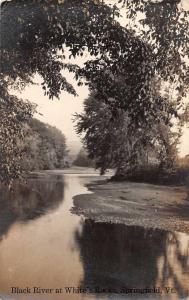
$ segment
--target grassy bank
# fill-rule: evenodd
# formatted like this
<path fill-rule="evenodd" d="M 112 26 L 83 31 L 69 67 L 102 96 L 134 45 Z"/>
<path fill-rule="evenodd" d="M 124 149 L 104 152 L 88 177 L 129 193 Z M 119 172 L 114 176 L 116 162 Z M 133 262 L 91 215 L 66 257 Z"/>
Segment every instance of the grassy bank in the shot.
<path fill-rule="evenodd" d="M 175 185 L 179 186 L 184 185 L 189 185 L 189 167 L 187 166 L 178 166 L 173 170 L 171 172 L 166 170 L 162 171 L 157 167 L 153 166 L 150 166 L 139 169 L 132 174 L 122 175 L 115 174 L 111 179 L 113 181 L 124 181 L 139 182 L 155 184 L 166 185 Z"/>

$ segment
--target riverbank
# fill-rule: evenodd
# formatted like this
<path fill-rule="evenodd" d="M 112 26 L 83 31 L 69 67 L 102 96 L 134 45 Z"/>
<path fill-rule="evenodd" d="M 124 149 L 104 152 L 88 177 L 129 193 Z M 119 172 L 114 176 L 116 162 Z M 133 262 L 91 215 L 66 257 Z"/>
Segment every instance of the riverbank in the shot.
<path fill-rule="evenodd" d="M 149 228 L 155 228 L 173 231 L 177 231 L 189 233 L 189 192 L 186 187 L 176 187 L 164 186 L 140 183 L 126 182 L 108 182 L 103 180 L 90 183 L 87 186 L 91 194 L 80 195 L 74 196 L 74 205 L 72 212 L 89 218 L 98 222 L 119 223 L 129 225 L 134 225 L 143 226 Z"/>

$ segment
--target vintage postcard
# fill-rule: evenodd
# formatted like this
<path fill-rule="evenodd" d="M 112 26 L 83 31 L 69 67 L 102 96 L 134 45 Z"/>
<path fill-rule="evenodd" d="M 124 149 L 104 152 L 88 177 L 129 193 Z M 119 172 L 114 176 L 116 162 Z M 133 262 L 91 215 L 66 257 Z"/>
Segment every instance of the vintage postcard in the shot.
<path fill-rule="evenodd" d="M 0 296 L 0 300 L 161 300 L 189 300 L 189 0 L 0 0 L 0 7 Z"/>

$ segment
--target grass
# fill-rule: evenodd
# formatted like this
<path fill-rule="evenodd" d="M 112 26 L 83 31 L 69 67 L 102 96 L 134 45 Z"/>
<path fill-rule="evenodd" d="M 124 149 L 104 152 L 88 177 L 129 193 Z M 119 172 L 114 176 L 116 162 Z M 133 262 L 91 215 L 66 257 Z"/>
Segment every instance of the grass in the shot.
<path fill-rule="evenodd" d="M 127 180 L 128 181 L 139 182 L 155 184 L 166 185 L 185 185 L 189 186 L 189 164 L 181 164 L 179 163 L 171 172 L 166 170 L 162 171 L 156 166 L 148 166 L 142 167 L 138 170 L 133 173 L 134 174 L 124 175 L 117 175 L 113 176 L 111 180 L 116 181 L 123 181 Z"/>

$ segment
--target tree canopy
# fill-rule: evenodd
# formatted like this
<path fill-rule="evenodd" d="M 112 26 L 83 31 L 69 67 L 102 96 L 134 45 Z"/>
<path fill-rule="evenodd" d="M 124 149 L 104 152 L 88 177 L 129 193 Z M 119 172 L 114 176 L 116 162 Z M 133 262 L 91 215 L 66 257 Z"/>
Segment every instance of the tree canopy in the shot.
<path fill-rule="evenodd" d="M 95 167 L 95 162 L 88 157 L 88 155 L 87 151 L 83 148 L 82 147 L 77 155 L 76 159 L 73 161 L 73 165 L 81 167 Z"/>
<path fill-rule="evenodd" d="M 120 12 L 116 5 L 109 5 L 99 0 L 27 0 L 2 1 L 1 8 L 1 69 L 0 76 L 2 89 L 0 102 L 5 103 L 12 97 L 9 93 L 11 87 L 22 89 L 33 80 L 33 76 L 37 73 L 43 78 L 42 87 L 49 98 L 58 97 L 62 89 L 76 96 L 76 91 L 64 76 L 64 68 L 74 73 L 78 84 L 83 84 L 83 79 L 89 86 L 91 90 L 96 92 L 99 98 L 111 108 L 112 117 L 116 116 L 118 108 L 126 111 L 132 124 L 134 123 L 140 128 L 144 122 L 150 126 L 158 118 L 159 122 L 170 123 L 170 115 L 178 119 L 185 109 L 183 98 L 187 92 L 189 84 L 189 73 L 188 64 L 189 54 L 188 47 L 189 37 L 188 33 L 189 25 L 188 17 L 189 13 L 182 5 L 182 1 L 128 0 L 120 0 L 118 4 L 123 6 L 129 24 L 123 29 L 118 20 Z M 169 84 L 172 88 L 174 97 L 168 101 L 161 97 L 154 97 L 153 90 L 153 79 L 158 76 L 163 83 Z M 8 149 L 3 151 L 2 157 L 8 159 L 3 165 L 2 180 L 17 176 L 15 171 L 11 176 L 10 164 L 14 165 L 14 160 Z M 85 63 L 84 67 L 78 67 L 73 59 L 82 55 L 87 51 L 93 58 Z M 23 117 L 26 112 L 27 118 L 22 117 L 22 124 L 33 114 L 33 106 L 29 107 L 27 103 L 23 102 Z M 14 108 L 14 104 L 9 115 L 16 116 L 14 124 L 17 128 L 22 127 L 18 112 Z M 66 63 L 65 49 L 69 49 L 71 63 Z M 10 129 L 8 135 L 16 138 L 16 134 Z M 22 101 L 15 98 L 15 102 Z M 138 20 L 141 14 L 143 19 Z"/>
<path fill-rule="evenodd" d="M 25 137 L 26 132 L 25 132 L 23 124 L 27 123 L 30 119 L 35 109 L 35 106 L 28 102 L 24 102 L 16 97 L 8 94 L 4 87 L 1 87 L 0 92 L 0 181 L 10 183 L 16 178 L 20 176 L 21 172 L 21 167 L 19 163 L 21 156 L 21 152 L 20 143 Z"/>
<path fill-rule="evenodd" d="M 60 169 L 68 165 L 68 150 L 66 145 L 66 141 L 65 137 L 60 130 L 57 129 L 57 128 L 44 123 L 36 119 L 32 118 L 28 124 L 29 126 L 26 127 L 27 134 L 23 142 L 22 149 L 22 157 L 21 166 L 24 171 L 26 170 L 30 171 L 37 170 Z"/>
<path fill-rule="evenodd" d="M 76 125 L 77 133 L 81 135 L 83 143 L 88 152 L 89 158 L 94 160 L 96 163 L 96 168 L 100 169 L 102 175 L 108 168 L 115 168 L 117 176 L 126 176 L 131 175 L 142 167 L 143 169 L 154 162 L 161 172 L 165 171 L 170 171 L 174 165 L 178 155 L 178 146 L 181 133 L 180 126 L 176 127 L 172 129 L 169 125 L 159 121 L 154 119 L 154 124 L 150 126 L 144 122 L 139 128 L 134 122 L 131 126 L 131 121 L 128 113 L 124 110 L 119 108 L 115 117 L 113 119 L 111 109 L 101 98 L 93 92 L 84 103 L 84 112 L 81 114 L 76 114 Z M 154 92 L 155 98 L 159 96 L 158 84 L 154 82 Z"/>
<path fill-rule="evenodd" d="M 130 110 L 134 120 L 140 113 L 144 114 L 144 109 L 153 111 L 149 83 L 154 74 L 158 74 L 163 80 L 175 83 L 175 88 L 180 92 L 178 101 L 180 105 L 180 97 L 185 95 L 188 87 L 188 67 L 185 60 L 188 56 L 188 11 L 179 6 L 182 1 L 121 1 L 125 6 L 125 11 L 129 19 L 133 20 L 138 13 L 142 13 L 146 16 L 140 21 L 140 29 L 139 33 L 128 27 L 124 29 L 114 17 L 119 16 L 118 7 L 106 5 L 103 1 L 86 0 L 82 1 L 66 1 L 50 0 L 46 1 L 34 0 L 14 0 L 3 2 L 1 19 L 2 31 L 2 74 L 12 80 L 18 79 L 24 84 L 29 83 L 36 72 L 42 76 L 44 91 L 51 97 L 58 97 L 62 89 L 75 94 L 75 90 L 66 79 L 61 71 L 65 68 L 76 72 L 76 78 L 82 74 L 92 83 L 92 88 L 98 86 L 100 92 L 108 101 L 109 93 L 119 104 L 128 110 Z M 65 46 L 69 48 L 71 58 L 81 55 L 86 51 L 97 58 L 88 61 L 83 69 L 75 65 L 64 63 Z M 117 96 L 118 92 L 116 82 L 112 75 L 118 75 L 124 71 L 126 86 L 132 82 L 132 96 L 127 92 Z M 105 74 L 103 79 L 101 70 L 106 66 L 111 69 L 111 75 Z M 105 82 L 104 89 L 99 85 L 101 81 Z M 177 113 L 170 108 L 172 113 Z"/>

